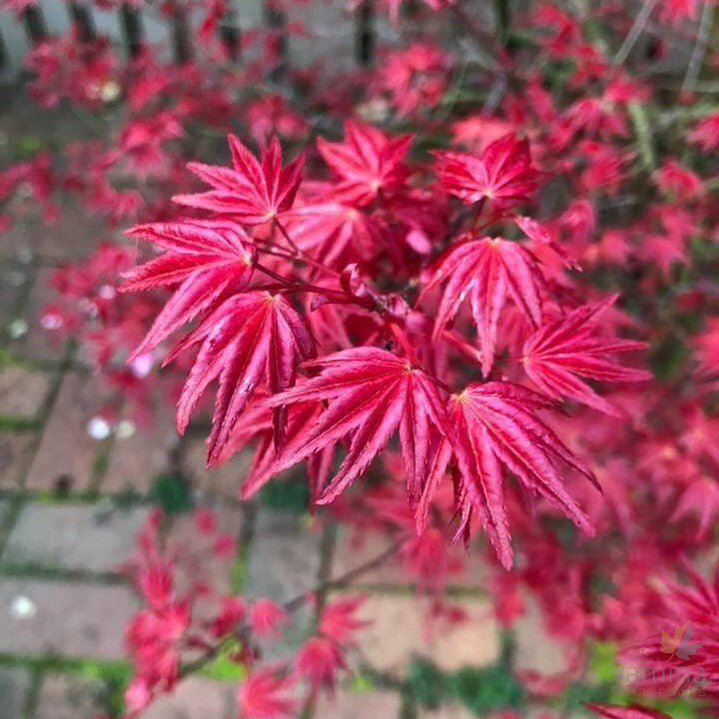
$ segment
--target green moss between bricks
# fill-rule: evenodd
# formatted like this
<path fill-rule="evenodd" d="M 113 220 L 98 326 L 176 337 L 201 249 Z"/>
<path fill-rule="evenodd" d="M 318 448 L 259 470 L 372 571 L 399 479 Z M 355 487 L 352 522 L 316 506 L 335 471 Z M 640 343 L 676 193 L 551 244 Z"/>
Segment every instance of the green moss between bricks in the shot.
<path fill-rule="evenodd" d="M 240 682 L 246 677 L 246 671 L 244 667 L 233 661 L 232 656 L 237 654 L 241 649 L 241 642 L 231 641 L 225 644 L 220 654 L 213 660 L 202 668 L 200 674 L 204 676 L 218 681 L 235 682 Z"/>
<path fill-rule="evenodd" d="M 364 693 L 372 691 L 376 686 L 370 677 L 360 672 L 352 676 L 350 684 L 350 690 L 357 693 Z"/>
<path fill-rule="evenodd" d="M 299 514 L 305 513 L 310 501 L 308 485 L 306 479 L 301 475 L 295 474 L 288 477 L 266 484 L 260 492 L 260 502 L 269 508 L 280 511 L 287 511 Z"/>
<path fill-rule="evenodd" d="M 429 660 L 415 660 L 410 668 L 407 684 L 409 693 L 420 706 L 433 710 L 445 703 L 458 703 L 463 705 L 474 715 L 483 716 L 489 712 L 507 709 L 517 709 L 525 704 L 525 691 L 510 669 L 502 663 L 480 668 L 466 667 L 451 673 L 443 672 Z"/>
<path fill-rule="evenodd" d="M 174 515 L 183 513 L 188 511 L 193 507 L 191 489 L 188 483 L 182 476 L 175 474 L 166 474 L 158 476 L 154 481 L 149 493 L 149 498 L 154 502 L 160 506 L 167 515 Z"/>
<path fill-rule="evenodd" d="M 0 430 L 10 432 L 25 432 L 39 429 L 41 426 L 41 420 L 33 419 L 4 416 L 0 416 Z"/>
<path fill-rule="evenodd" d="M 56 657 L 23 656 L 0 654 L 0 666 L 21 667 L 29 670 L 34 674 L 38 687 L 45 673 L 64 674 L 86 680 L 92 681 L 96 684 L 95 697 L 101 710 L 113 719 L 122 716 L 124 709 L 123 694 L 132 674 L 131 666 L 127 662 L 113 661 L 101 661 L 85 659 L 71 659 Z"/>

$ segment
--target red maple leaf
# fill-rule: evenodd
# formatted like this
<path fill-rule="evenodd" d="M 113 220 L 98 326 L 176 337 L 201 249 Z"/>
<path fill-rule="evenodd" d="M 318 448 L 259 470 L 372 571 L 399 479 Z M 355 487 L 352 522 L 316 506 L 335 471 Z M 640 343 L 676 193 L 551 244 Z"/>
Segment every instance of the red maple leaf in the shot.
<path fill-rule="evenodd" d="M 551 429 L 542 422 L 533 411 L 554 406 L 553 402 L 522 386 L 507 381 L 468 385 L 464 391 L 452 397 L 449 407 L 449 420 L 451 431 L 438 450 L 432 471 L 425 486 L 417 517 L 419 531 L 424 528 L 429 505 L 454 452 L 459 473 L 458 508 L 462 516 L 458 535 L 468 531 L 473 511 L 477 512 L 503 566 L 510 569 L 513 557 L 504 502 L 503 475 L 505 470 L 515 475 L 526 488 L 537 492 L 551 501 L 589 535 L 593 530 L 586 516 L 564 488 L 558 468 L 559 463 L 575 469 L 594 482 L 593 473 L 575 458 Z"/>
<path fill-rule="evenodd" d="M 446 326 L 456 315 L 465 299 L 470 298 L 472 313 L 480 340 L 483 373 L 487 375 L 491 371 L 496 348 L 499 317 L 509 296 L 533 327 L 539 327 L 542 320 L 542 303 L 540 291 L 544 282 L 534 255 L 521 244 L 500 238 L 483 237 L 454 245 L 436 260 L 434 272 L 422 291 L 420 300 L 431 290 L 446 280 L 447 282 L 435 320 L 434 339 L 438 337 Z"/>
<path fill-rule="evenodd" d="M 296 712 L 298 707 L 298 700 L 292 696 L 295 692 L 295 677 L 291 675 L 285 675 L 277 667 L 267 666 L 254 671 L 243 681 L 238 693 L 237 700 L 241 715 L 250 719 L 277 719 L 288 718 Z"/>
<path fill-rule="evenodd" d="M 252 402 L 245 410 L 242 422 L 238 424 L 226 443 L 218 460 L 219 465 L 249 445 L 254 444 L 254 455 L 252 464 L 247 473 L 241 488 L 241 499 L 249 499 L 266 484 L 272 475 L 270 470 L 278 456 L 278 451 L 273 419 L 276 411 L 266 405 L 265 398 L 256 394 Z M 288 409 L 286 423 L 284 429 L 284 441 L 289 443 L 301 435 L 307 434 L 311 426 L 315 425 L 324 408 L 321 402 L 296 403 Z M 329 476 L 334 455 L 334 446 L 330 446 L 308 458 L 306 471 L 310 489 L 310 501 L 314 505 Z"/>
<path fill-rule="evenodd" d="M 321 202 L 294 208 L 287 216 L 287 230 L 296 245 L 304 251 L 320 258 L 325 265 L 342 268 L 351 262 L 370 260 L 376 250 L 378 231 L 369 217 L 353 207 L 335 202 Z"/>
<path fill-rule="evenodd" d="M 681 495 L 671 516 L 671 521 L 676 521 L 685 517 L 693 515 L 699 518 L 699 524 L 697 532 L 697 538 L 704 538 L 719 516 L 719 485 L 713 477 L 699 476 L 691 481 Z"/>
<path fill-rule="evenodd" d="M 611 719 L 671 719 L 670 716 L 658 710 L 638 705 L 621 706 L 602 704 L 591 702 L 586 702 L 585 706 L 601 716 Z"/>
<path fill-rule="evenodd" d="M 700 146 L 705 153 L 709 153 L 719 150 L 719 112 L 713 112 L 698 121 L 694 128 L 689 135 L 689 141 Z"/>
<path fill-rule="evenodd" d="M 357 614 L 367 599 L 362 595 L 350 595 L 337 598 L 323 608 L 319 622 L 320 633 L 339 644 L 352 645 L 356 643 L 355 635 L 358 631 L 367 626 L 370 622 L 359 618 Z"/>
<path fill-rule="evenodd" d="M 180 351 L 197 344 L 201 346 L 184 386 L 178 403 L 177 422 L 178 431 L 184 432 L 194 407 L 211 382 L 218 378 L 219 384 L 208 447 L 208 465 L 217 464 L 240 416 L 258 384 L 265 378 L 270 393 L 278 393 L 291 387 L 295 380 L 297 364 L 314 354 L 314 342 L 303 318 L 282 295 L 274 295 L 265 291 L 253 291 L 232 296 L 223 302 L 191 333 L 175 348 L 164 362 L 168 362 Z M 280 408 L 274 412 L 274 441 L 281 441 L 286 413 Z"/>
<path fill-rule="evenodd" d="M 272 468 L 273 475 L 352 434 L 352 439 L 345 459 L 319 499 L 320 504 L 330 503 L 364 472 L 398 427 L 407 476 L 410 499 L 416 501 L 429 468 L 432 432 L 445 431 L 445 409 L 437 387 L 425 372 L 411 365 L 409 361 L 384 350 L 371 347 L 362 347 L 341 351 L 303 365 L 323 368 L 321 375 L 269 399 L 268 405 L 275 407 L 306 401 L 331 401 L 328 408 L 308 432 L 286 446 Z"/>
<path fill-rule="evenodd" d="M 505 209 L 527 201 L 537 188 L 542 175 L 531 163 L 529 144 L 526 139 L 520 140 L 510 133 L 491 143 L 479 157 L 474 155 L 452 151 L 436 151 L 434 154 L 437 159 L 436 170 L 442 186 L 447 192 L 458 197 L 466 204 L 473 204 L 487 198 L 498 208 Z"/>
<path fill-rule="evenodd" d="M 322 689 L 331 694 L 334 690 L 337 682 L 339 673 L 347 669 L 347 665 L 343 653 L 337 644 L 324 637 L 314 636 L 307 640 L 298 651 L 295 662 L 295 666 L 298 674 L 309 683 L 312 693 L 315 694 Z"/>
<path fill-rule="evenodd" d="M 275 136 L 267 148 L 262 150 L 261 164 L 245 145 L 234 135 L 229 135 L 228 140 L 232 157 L 233 169 L 194 162 L 188 163 L 188 168 L 202 180 L 212 186 L 213 190 L 202 193 L 175 196 L 173 200 L 182 205 L 211 211 L 221 216 L 231 218 L 249 225 L 263 224 L 291 208 L 298 190 L 304 163 L 304 156 L 300 155 L 286 167 L 282 168 L 282 156 L 279 141 Z"/>
<path fill-rule="evenodd" d="M 613 354 L 643 349 L 647 344 L 639 341 L 593 337 L 601 315 L 616 302 L 618 295 L 614 295 L 600 302 L 577 308 L 565 317 L 544 325 L 524 342 L 522 364 L 527 374 L 538 387 L 550 397 L 557 399 L 570 398 L 606 413 L 616 415 L 618 411 L 580 378 L 614 382 L 632 382 L 652 379 L 651 373 L 621 366 L 612 358 Z"/>
<path fill-rule="evenodd" d="M 150 241 L 165 251 L 160 256 L 129 272 L 120 290 L 125 292 L 146 290 L 158 287 L 178 287 L 159 314 L 142 342 L 129 357 L 131 361 L 154 347 L 183 325 L 211 306 L 228 290 L 246 288 L 252 275 L 255 252 L 245 233 L 240 227 L 224 223 L 196 221 L 159 223 L 136 226 L 125 233 L 130 237 Z"/>
<path fill-rule="evenodd" d="M 405 135 L 395 138 L 389 138 L 376 128 L 354 121 L 349 121 L 345 123 L 345 141 L 332 143 L 319 137 L 317 144 L 318 150 L 328 165 L 339 177 L 340 181 L 333 191 L 333 198 L 338 201 L 357 206 L 364 206 L 372 203 L 379 193 L 392 193 L 404 187 L 409 173 L 403 160 L 413 139 L 411 135 Z"/>

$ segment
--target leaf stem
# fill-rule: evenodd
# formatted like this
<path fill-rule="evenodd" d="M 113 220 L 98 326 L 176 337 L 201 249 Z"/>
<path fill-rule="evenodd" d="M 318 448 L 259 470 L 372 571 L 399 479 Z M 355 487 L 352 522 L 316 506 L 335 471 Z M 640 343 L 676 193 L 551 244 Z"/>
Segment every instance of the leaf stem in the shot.
<path fill-rule="evenodd" d="M 296 596 L 287 601 L 282 605 L 286 612 L 291 613 L 297 611 L 306 603 L 308 596 L 324 593 L 329 590 L 344 587 L 364 574 L 381 566 L 399 551 L 402 542 L 397 540 L 375 557 L 334 579 L 328 580 L 318 585 L 313 589 Z M 245 640 L 249 627 L 244 623 L 229 637 L 225 637 L 215 645 L 209 647 L 203 655 L 181 667 L 178 673 L 178 680 L 181 680 L 200 670 L 215 659 L 227 645 L 228 640 Z"/>

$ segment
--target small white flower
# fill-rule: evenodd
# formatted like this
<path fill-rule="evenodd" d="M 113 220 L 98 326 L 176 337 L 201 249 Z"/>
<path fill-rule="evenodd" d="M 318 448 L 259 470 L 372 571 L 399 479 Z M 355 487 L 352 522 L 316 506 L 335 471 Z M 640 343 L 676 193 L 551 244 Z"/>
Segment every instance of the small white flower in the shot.
<path fill-rule="evenodd" d="M 135 434 L 136 430 L 136 426 L 132 421 L 128 420 L 123 420 L 118 423 L 117 427 L 116 432 L 117 437 L 121 439 L 126 439 L 131 437 Z"/>
<path fill-rule="evenodd" d="M 33 260 L 33 255 L 32 251 L 28 248 L 22 248 L 17 251 L 16 256 L 19 262 L 23 264 L 30 264 Z"/>
<path fill-rule="evenodd" d="M 43 314 L 40 320 L 40 323 L 43 328 L 47 330 L 59 330 L 63 325 L 63 319 L 60 314 L 53 312 L 48 312 Z"/>
<path fill-rule="evenodd" d="M 89 422 L 87 428 L 88 434 L 94 439 L 99 440 L 103 440 L 110 436 L 111 430 L 110 424 L 103 417 L 93 417 Z"/>
<path fill-rule="evenodd" d="M 9 336 L 13 339 L 18 339 L 22 337 L 27 333 L 28 329 L 28 325 L 26 321 L 22 318 L 18 318 L 9 323 L 7 329 Z"/>
<path fill-rule="evenodd" d="M 22 595 L 18 595 L 12 602 L 10 609 L 11 616 L 17 620 L 32 619 L 37 613 L 37 608 L 34 602 L 29 597 Z"/>
<path fill-rule="evenodd" d="M 110 103 L 116 100 L 120 96 L 121 88 L 117 82 L 111 80 L 104 83 L 101 89 L 100 95 L 103 102 Z"/>
<path fill-rule="evenodd" d="M 132 371 L 135 376 L 139 378 L 144 378 L 150 373 L 153 367 L 154 361 L 153 357 L 151 353 L 146 353 L 139 356 L 132 361 L 130 365 Z"/>
<path fill-rule="evenodd" d="M 113 286 L 108 284 L 103 284 L 99 289 L 98 293 L 101 298 L 108 300 L 112 299 L 117 295 L 116 290 Z"/>

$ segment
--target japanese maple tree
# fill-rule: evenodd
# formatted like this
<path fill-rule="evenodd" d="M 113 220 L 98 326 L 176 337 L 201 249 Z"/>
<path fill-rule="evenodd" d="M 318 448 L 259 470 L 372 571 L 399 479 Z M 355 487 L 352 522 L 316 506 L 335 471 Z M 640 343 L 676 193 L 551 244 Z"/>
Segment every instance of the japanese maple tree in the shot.
<path fill-rule="evenodd" d="M 375 561 L 396 561 L 428 605 L 427 620 L 462 619 L 447 590 L 470 560 L 480 555 L 496 619 L 507 628 L 535 604 L 549 636 L 566 650 L 564 671 L 515 673 L 532 701 L 556 707 L 581 685 L 586 710 L 610 719 L 667 717 L 657 695 L 683 696 L 694 706 L 719 717 L 719 689 L 690 680 L 718 681 L 717 581 L 704 576 L 719 521 L 719 298 L 718 109 L 709 73 L 718 66 L 714 0 L 620 3 L 592 0 L 581 7 L 549 2 L 478 4 L 457 0 L 327 2 L 341 13 L 357 13 L 362 67 L 340 69 L 325 59 L 306 68 L 290 63 L 293 42 L 316 41 L 303 0 L 268 1 L 269 27 L 241 34 L 242 63 L 227 42 L 231 3 L 156 3 L 167 18 L 193 17 L 198 27 L 195 52 L 175 63 L 148 43 L 126 62 L 103 36 L 83 37 L 79 29 L 38 42 L 27 58 L 32 96 L 46 108 L 69 102 L 86 119 L 112 108 L 120 120 L 100 136 L 72 144 L 56 157 L 46 148 L 0 172 L 1 225 L 30 204 L 48 223 L 56 219 L 61 186 L 124 236 L 52 275 L 59 298 L 43 309 L 40 320 L 55 336 L 76 336 L 101 376 L 146 419 L 161 376 L 170 380 L 178 434 L 206 428 L 208 466 L 214 470 L 238 455 L 249 458 L 235 494 L 248 501 L 291 480 L 307 485 L 309 525 L 344 525 L 358 537 L 389 535 L 390 548 Z M 135 675 L 125 694 L 130 717 L 221 656 L 245 673 L 236 693 L 241 719 L 304 716 L 351 671 L 350 657 L 366 624 L 362 595 L 331 598 L 332 582 L 284 602 L 210 590 L 202 569 L 236 550 L 211 513 L 199 511 L 191 547 L 174 547 L 159 513 L 153 513 L 125 570 L 144 602 L 126 634 Z M 637 681 L 630 687 L 587 681 L 609 646 L 614 666 L 659 670 L 667 661 L 659 637 L 691 623 L 703 650 L 672 659 L 684 673 L 678 682 Z M 294 651 L 277 651 L 294 612 L 310 605 L 317 621 Z M 372 65 L 368 25 L 378 13 L 384 28 Z M 0 4 L 22 18 L 34 0 L 4 0 Z M 96 0 L 101 9 L 144 5 Z"/>

